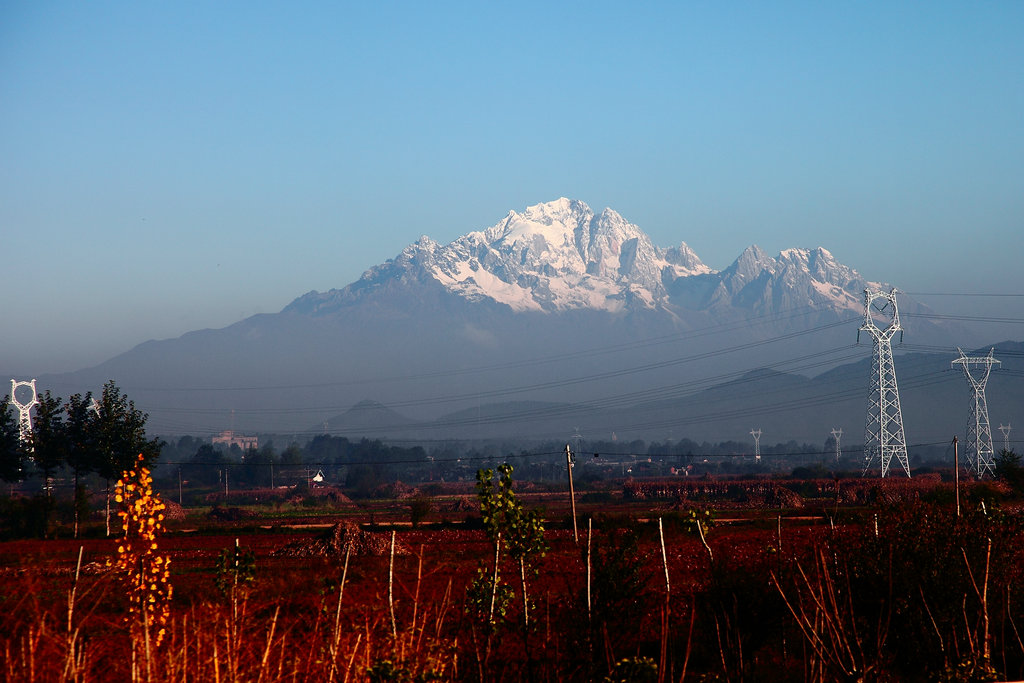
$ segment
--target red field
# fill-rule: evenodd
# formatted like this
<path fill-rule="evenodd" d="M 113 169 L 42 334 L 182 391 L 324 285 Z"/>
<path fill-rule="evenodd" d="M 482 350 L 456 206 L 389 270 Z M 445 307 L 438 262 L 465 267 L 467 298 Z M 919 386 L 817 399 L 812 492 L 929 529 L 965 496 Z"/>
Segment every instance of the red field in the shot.
<path fill-rule="evenodd" d="M 723 504 L 703 544 L 680 501 L 654 500 L 584 506 L 577 543 L 555 498 L 548 498 L 547 552 L 527 575 L 529 619 L 525 621 L 519 567 L 503 554 L 498 576 L 514 593 L 491 627 L 467 591 L 479 568 L 493 581 L 494 547 L 484 531 L 459 524 L 397 527 L 393 562 L 386 505 L 371 513 L 345 513 L 345 519 L 363 523 L 363 536 L 348 558 L 324 538 L 332 530 L 303 524 L 332 525 L 338 518 L 323 514 L 288 520 L 255 519 L 243 524 L 186 519 L 159 540 L 160 552 L 169 556 L 174 592 L 166 642 L 159 647 L 131 638 L 123 589 L 104 565 L 117 552 L 115 539 L 0 542 L 0 659 L 6 680 L 603 680 L 936 680 L 994 680 L 985 676 L 1019 677 L 1024 671 L 1021 636 L 1020 516 L 989 500 L 984 512 L 966 496 L 961 518 L 950 505 L 907 500 L 875 507 L 775 509 Z M 234 550 L 235 541 L 256 560 L 250 570 L 222 564 L 222 553 Z M 593 519 L 588 591 L 587 519 Z M 663 560 L 657 519 L 661 518 L 668 578 Z M 391 517 L 407 517 L 395 503 Z M 75 582 L 79 549 L 83 562 Z M 319 548 L 327 556 L 305 556 Z"/>

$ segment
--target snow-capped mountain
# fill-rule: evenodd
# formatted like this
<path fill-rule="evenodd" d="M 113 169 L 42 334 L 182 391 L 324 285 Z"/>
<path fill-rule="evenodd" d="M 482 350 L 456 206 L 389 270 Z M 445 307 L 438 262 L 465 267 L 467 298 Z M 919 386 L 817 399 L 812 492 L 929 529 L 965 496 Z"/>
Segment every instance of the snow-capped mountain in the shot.
<path fill-rule="evenodd" d="M 642 230 L 609 208 L 595 214 L 584 202 L 564 198 L 512 212 L 491 227 L 472 231 L 444 246 L 424 237 L 345 287 L 302 295 L 276 314 L 256 315 L 222 329 L 193 331 L 177 339 L 147 342 L 94 368 L 47 379 L 42 385 L 61 395 L 96 389 L 112 378 L 149 414 L 156 433 L 197 433 L 227 429 L 234 413 L 235 428 L 261 431 L 300 429 L 341 414 L 365 398 L 379 401 L 417 420 L 498 401 L 565 403 L 592 400 L 619 405 L 629 396 L 638 403 L 669 393 L 676 395 L 719 377 L 774 364 L 799 373 L 812 356 L 816 372 L 849 359 L 861 319 L 864 288 L 888 288 L 866 280 L 822 248 L 784 250 L 775 258 L 753 245 L 721 272 L 709 268 L 684 242 L 669 248 L 656 246 Z M 947 322 L 912 316 L 924 308 L 904 296 L 899 304 L 908 338 L 918 344 L 974 345 Z"/>
<path fill-rule="evenodd" d="M 719 272 L 707 267 L 685 242 L 670 248 L 657 247 L 641 229 L 608 207 L 597 215 L 581 200 L 561 199 L 528 207 L 522 212 L 512 211 L 493 227 L 471 232 L 444 246 L 425 236 L 405 249 L 397 258 L 367 271 L 360 280 L 344 290 L 306 294 L 285 309 L 326 312 L 376 292 L 384 283 L 411 279 L 430 282 L 467 301 L 499 303 L 515 312 L 562 312 L 582 309 L 616 314 L 640 309 L 661 310 L 677 315 L 684 309 L 707 309 L 721 313 L 731 308 L 760 313 L 804 304 L 854 310 L 862 307 L 864 287 L 882 285 L 867 282 L 852 269 L 841 264 L 825 249 L 787 249 L 774 259 L 755 246 L 749 248 L 728 268 Z"/>

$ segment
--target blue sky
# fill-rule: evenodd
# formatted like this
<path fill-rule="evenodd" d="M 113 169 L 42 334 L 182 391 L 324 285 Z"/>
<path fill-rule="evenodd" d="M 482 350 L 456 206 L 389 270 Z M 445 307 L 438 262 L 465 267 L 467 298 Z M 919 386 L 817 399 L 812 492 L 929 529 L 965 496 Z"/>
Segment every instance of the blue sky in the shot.
<path fill-rule="evenodd" d="M 710 267 L 723 268 L 752 242 L 772 253 L 793 246 L 824 246 L 868 277 L 920 292 L 1024 292 L 1024 3 L 601 3 L 261 3 L 0 2 L 0 251 L 6 285 L 0 303 L 0 369 L 36 374 L 93 365 L 146 339 L 173 337 L 201 327 L 222 327 L 257 312 L 274 312 L 305 291 L 343 286 L 425 233 L 441 243 L 497 222 L 509 211 L 564 196 L 615 209 L 665 247 L 685 240 Z M 1004 314 L 1021 317 L 1021 299 L 999 299 Z M 972 303 L 940 297 L 936 308 Z"/>

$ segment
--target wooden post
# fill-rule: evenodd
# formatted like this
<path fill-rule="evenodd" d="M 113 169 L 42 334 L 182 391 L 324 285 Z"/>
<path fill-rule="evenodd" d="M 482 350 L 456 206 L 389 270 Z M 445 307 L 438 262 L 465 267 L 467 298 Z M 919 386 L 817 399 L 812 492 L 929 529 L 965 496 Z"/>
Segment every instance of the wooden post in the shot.
<path fill-rule="evenodd" d="M 393 640 L 397 643 L 397 631 L 394 607 L 393 594 L 393 571 L 395 544 L 395 537 L 396 533 L 393 528 L 391 537 L 388 584 L 388 599 Z"/>
<path fill-rule="evenodd" d="M 591 572 L 591 548 L 592 526 L 592 518 L 588 518 L 588 531 L 587 544 L 586 567 L 587 606 L 588 614 L 588 624 L 592 622 Z"/>
<path fill-rule="evenodd" d="M 658 517 L 658 530 L 664 569 L 666 586 L 665 603 L 662 614 L 659 666 L 658 667 L 658 679 L 659 683 L 665 682 L 665 672 L 667 661 L 668 630 L 670 619 L 670 599 L 671 595 L 669 573 L 666 548 L 664 539 L 662 518 Z"/>
<path fill-rule="evenodd" d="M 573 466 L 573 456 L 568 443 L 565 448 L 567 459 L 567 469 L 569 484 L 571 504 L 571 510 L 573 525 L 574 541 L 578 546 L 578 534 L 576 514 L 572 472 Z"/>
<path fill-rule="evenodd" d="M 957 436 L 954 436 L 952 442 L 954 454 L 954 473 L 956 493 L 956 511 L 957 517 L 960 517 L 960 502 L 959 479 L 958 448 L 958 440 Z"/>

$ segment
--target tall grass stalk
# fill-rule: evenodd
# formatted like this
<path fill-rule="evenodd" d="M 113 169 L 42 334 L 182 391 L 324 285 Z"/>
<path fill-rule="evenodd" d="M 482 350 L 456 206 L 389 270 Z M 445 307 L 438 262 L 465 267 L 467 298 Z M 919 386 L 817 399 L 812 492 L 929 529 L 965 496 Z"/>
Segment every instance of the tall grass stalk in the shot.
<path fill-rule="evenodd" d="M 79 582 L 84 546 L 80 546 L 72 586 L 68 593 L 67 608 L 66 642 L 65 664 L 62 679 L 76 681 L 80 679 L 83 662 L 82 653 L 78 651 L 78 640 L 79 630 L 73 627 L 73 620 L 77 587 Z"/>
<path fill-rule="evenodd" d="M 280 606 L 276 606 L 267 637 L 266 643 L 260 665 L 260 669 L 257 679 L 257 683 L 261 683 L 267 668 L 267 665 L 272 646 L 274 633 L 276 628 L 278 618 L 280 611 Z M 332 654 L 332 666 L 331 673 L 328 680 L 333 680 L 334 669 L 333 662 L 333 652 Z"/>
<path fill-rule="evenodd" d="M 800 632 L 823 669 L 827 668 L 833 676 L 847 680 L 862 680 L 878 671 L 882 664 L 880 658 L 887 635 L 888 618 L 883 612 L 875 631 L 876 638 L 872 653 L 866 651 L 853 609 L 853 599 L 849 583 L 839 588 L 822 550 L 818 549 L 814 556 L 814 574 L 808 574 L 800 563 L 795 564 L 801 580 L 791 595 L 787 595 L 775 573 L 771 573 L 771 579 Z"/>
<path fill-rule="evenodd" d="M 658 528 L 665 581 L 665 600 L 661 616 L 661 629 L 659 655 L 658 678 L 658 683 L 664 683 L 667 661 L 670 615 L 671 587 L 666 547 L 664 537 L 662 517 L 658 517 Z M 697 525 L 699 529 L 702 523 L 698 519 Z"/>
<path fill-rule="evenodd" d="M 336 670 L 339 644 L 341 635 L 340 624 L 341 611 L 351 549 L 351 545 L 346 545 L 346 550 L 341 581 L 339 587 L 339 592 L 335 615 L 333 630 L 333 635 L 330 652 L 331 662 L 331 667 L 328 679 L 333 681 Z"/>
<path fill-rule="evenodd" d="M 389 606 L 391 625 L 392 637 L 396 644 L 398 639 L 393 594 L 393 579 L 394 557 L 396 533 L 393 528 L 391 535 L 387 597 Z"/>

